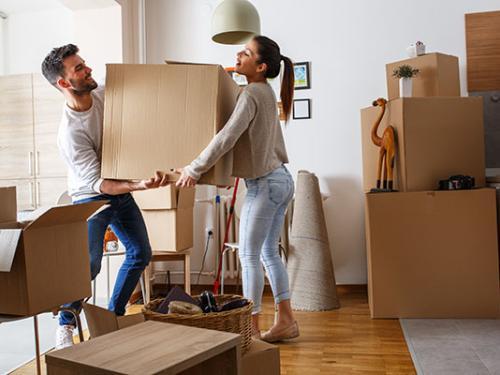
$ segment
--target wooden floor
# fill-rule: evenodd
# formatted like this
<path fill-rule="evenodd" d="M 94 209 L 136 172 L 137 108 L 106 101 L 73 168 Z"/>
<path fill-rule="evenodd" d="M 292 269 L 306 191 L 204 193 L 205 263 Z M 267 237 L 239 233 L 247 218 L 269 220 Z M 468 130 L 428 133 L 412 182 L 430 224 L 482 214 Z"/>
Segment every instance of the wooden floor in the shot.
<path fill-rule="evenodd" d="M 338 310 L 327 312 L 297 312 L 296 317 L 299 323 L 301 334 L 299 338 L 291 342 L 280 345 L 281 363 L 281 375 L 338 374 L 416 374 L 398 320 L 372 320 L 369 315 L 366 292 L 366 288 L 358 287 L 338 287 L 338 292 L 342 307 Z M 271 326 L 274 318 L 274 311 L 272 297 L 266 294 L 264 298 L 264 309 L 262 319 L 262 330 Z M 13 374 L 36 374 L 35 366 L 33 361 Z M 140 306 L 134 305 L 132 311 L 139 310 Z"/>

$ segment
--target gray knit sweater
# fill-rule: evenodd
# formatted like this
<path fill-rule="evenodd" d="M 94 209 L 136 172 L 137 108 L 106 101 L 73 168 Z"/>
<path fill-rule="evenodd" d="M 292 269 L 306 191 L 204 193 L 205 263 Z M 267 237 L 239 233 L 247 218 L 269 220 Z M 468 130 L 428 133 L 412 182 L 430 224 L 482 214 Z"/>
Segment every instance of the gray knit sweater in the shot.
<path fill-rule="evenodd" d="M 251 179 L 264 176 L 277 168 L 284 163 L 288 163 L 288 159 L 278 115 L 276 98 L 272 89 L 268 83 L 251 83 L 243 89 L 238 98 L 234 111 L 222 130 L 213 138 L 209 144 L 200 154 L 186 169 L 187 174 L 193 178 L 199 179 L 201 175 L 210 169 L 224 154 L 233 149 L 233 176 Z"/>

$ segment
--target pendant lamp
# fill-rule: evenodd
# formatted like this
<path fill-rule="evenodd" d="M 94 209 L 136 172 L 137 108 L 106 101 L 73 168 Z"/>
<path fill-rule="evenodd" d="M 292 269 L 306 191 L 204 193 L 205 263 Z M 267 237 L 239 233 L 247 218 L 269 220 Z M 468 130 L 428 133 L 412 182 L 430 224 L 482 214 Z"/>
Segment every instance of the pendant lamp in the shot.
<path fill-rule="evenodd" d="M 260 19 L 256 8 L 248 0 L 223 0 L 216 8 L 212 17 L 212 41 L 223 44 L 244 44 L 254 36 L 260 34 Z"/>

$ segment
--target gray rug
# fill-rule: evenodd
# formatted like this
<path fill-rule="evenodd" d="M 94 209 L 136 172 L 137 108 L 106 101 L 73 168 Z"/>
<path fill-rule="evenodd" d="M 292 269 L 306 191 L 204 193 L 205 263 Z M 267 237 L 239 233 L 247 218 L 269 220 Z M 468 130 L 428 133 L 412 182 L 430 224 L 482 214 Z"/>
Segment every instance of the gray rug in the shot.
<path fill-rule="evenodd" d="M 416 369 L 419 375 L 449 375 L 453 374 L 482 375 L 500 374 L 500 320 L 492 320 L 419 319 L 400 319 L 405 338 Z"/>

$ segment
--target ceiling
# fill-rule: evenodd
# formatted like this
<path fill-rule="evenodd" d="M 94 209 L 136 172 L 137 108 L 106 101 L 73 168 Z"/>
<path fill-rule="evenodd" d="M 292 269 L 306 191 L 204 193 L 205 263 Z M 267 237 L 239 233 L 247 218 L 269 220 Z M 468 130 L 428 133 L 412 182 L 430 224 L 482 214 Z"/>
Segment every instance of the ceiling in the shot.
<path fill-rule="evenodd" d="M 68 8 L 72 10 L 88 9 L 92 9 L 106 7 L 116 5 L 115 0 L 0 0 L 0 11 L 6 14 L 7 16 L 12 14 L 33 12 L 63 8 Z"/>

